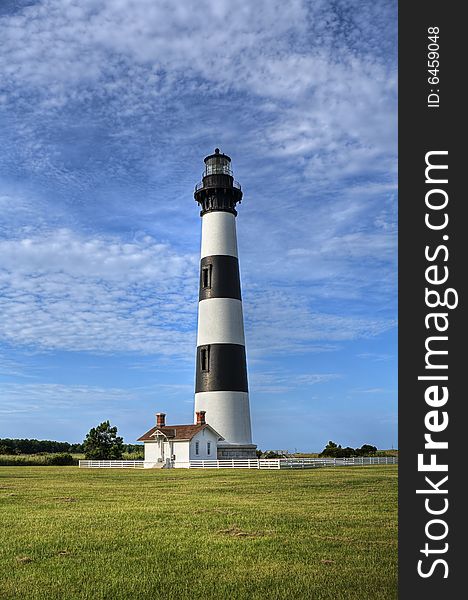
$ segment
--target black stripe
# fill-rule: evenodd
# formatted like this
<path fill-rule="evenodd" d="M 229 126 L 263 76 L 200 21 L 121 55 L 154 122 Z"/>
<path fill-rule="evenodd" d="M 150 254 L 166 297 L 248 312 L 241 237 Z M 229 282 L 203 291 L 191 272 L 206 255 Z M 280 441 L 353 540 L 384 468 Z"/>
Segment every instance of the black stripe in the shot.
<path fill-rule="evenodd" d="M 201 258 L 200 273 L 200 286 L 199 301 L 209 298 L 231 298 L 241 300 L 241 293 L 238 257 L 223 255 L 213 255 Z M 207 274 L 203 270 L 208 270 Z M 208 278 L 208 288 L 206 285 Z"/>
<path fill-rule="evenodd" d="M 195 392 L 220 391 L 237 391 L 248 392 L 246 360 L 245 348 L 243 345 L 231 344 L 209 344 L 211 345 L 197 347 L 196 378 Z M 209 366 L 207 371 L 202 370 L 202 352 L 208 351 L 208 365 L 207 366 L 205 357 L 205 367 Z"/>

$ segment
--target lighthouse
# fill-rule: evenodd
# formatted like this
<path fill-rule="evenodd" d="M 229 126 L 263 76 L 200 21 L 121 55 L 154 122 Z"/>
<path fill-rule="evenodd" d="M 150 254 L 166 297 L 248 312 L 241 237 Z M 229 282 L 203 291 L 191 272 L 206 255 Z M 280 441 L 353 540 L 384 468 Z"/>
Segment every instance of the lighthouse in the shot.
<path fill-rule="evenodd" d="M 216 148 L 214 153 L 204 159 L 205 166 L 201 182 L 195 186 L 194 198 L 201 208 L 202 230 L 199 292 L 195 395 L 195 416 L 204 410 L 206 422 L 225 439 L 217 443 L 217 459 L 236 458 L 256 458 L 255 447 L 252 441 L 244 329 L 236 229 L 237 204 L 241 202 L 243 196 L 240 184 L 234 180 L 231 165 L 231 158 Z"/>

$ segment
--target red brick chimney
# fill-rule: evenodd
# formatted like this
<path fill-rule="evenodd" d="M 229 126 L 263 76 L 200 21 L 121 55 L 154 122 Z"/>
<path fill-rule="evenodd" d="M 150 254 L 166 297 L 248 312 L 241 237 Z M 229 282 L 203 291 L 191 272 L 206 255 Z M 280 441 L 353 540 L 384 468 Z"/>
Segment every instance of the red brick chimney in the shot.
<path fill-rule="evenodd" d="M 196 422 L 197 425 L 203 425 L 206 423 L 205 418 L 206 411 L 197 411 L 196 414 L 197 421 Z"/>
<path fill-rule="evenodd" d="M 165 425 L 165 420 L 166 414 L 164 413 L 156 413 L 156 423 L 157 427 L 164 427 Z"/>

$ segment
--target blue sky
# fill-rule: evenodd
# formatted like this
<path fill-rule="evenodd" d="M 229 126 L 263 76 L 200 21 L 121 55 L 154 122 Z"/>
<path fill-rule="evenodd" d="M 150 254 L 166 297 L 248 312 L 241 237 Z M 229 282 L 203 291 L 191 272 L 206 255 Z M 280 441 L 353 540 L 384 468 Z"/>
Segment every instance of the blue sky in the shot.
<path fill-rule="evenodd" d="M 238 231 L 254 441 L 261 447 L 319 451 L 329 439 L 351 446 L 372 443 L 384 448 L 397 444 L 396 120 L 397 116 L 396 2 L 359 1 L 248 1 L 204 0 L 181 2 L 145 0 L 3 0 L 0 5 L 0 402 L 0 436 L 82 441 L 89 428 L 108 418 L 130 444 L 153 424 L 155 411 L 166 411 L 170 423 L 192 421 L 201 222 L 192 191 L 203 168 L 203 157 L 217 146 L 232 157 L 235 175 L 244 188 L 244 200 L 239 210 Z"/>

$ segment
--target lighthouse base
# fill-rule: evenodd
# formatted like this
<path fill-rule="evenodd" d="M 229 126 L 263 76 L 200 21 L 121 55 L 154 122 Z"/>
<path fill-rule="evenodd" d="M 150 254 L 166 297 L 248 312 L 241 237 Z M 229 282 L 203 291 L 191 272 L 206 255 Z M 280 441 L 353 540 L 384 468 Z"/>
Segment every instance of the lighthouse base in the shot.
<path fill-rule="evenodd" d="M 257 459 L 256 450 L 257 446 L 254 444 L 236 444 L 222 443 L 218 442 L 217 449 L 217 460 L 238 459 L 242 458 L 245 459 Z"/>

